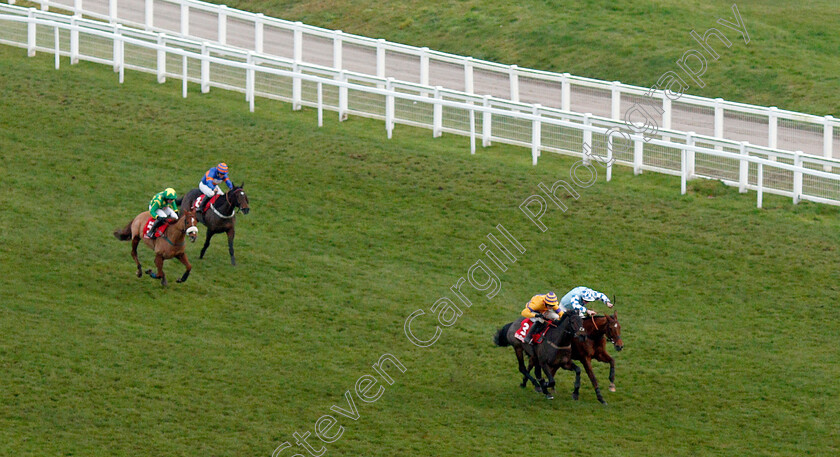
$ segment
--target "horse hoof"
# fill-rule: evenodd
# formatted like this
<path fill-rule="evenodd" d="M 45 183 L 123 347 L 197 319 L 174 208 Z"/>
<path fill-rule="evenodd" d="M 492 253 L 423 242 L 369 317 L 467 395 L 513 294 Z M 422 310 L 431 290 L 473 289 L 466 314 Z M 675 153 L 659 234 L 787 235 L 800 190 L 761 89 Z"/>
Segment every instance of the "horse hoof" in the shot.
<path fill-rule="evenodd" d="M 140 278 L 144 275 L 143 274 L 142 270 L 139 270 L 139 268 L 136 274 L 137 277 Z"/>
<path fill-rule="evenodd" d="M 176 280 L 176 283 L 181 283 L 185 282 L 183 280 L 179 278 L 179 279 Z"/>
<path fill-rule="evenodd" d="M 555 398 L 552 395 L 548 394 L 546 396 L 547 401 L 548 400 L 552 400 Z"/>
<path fill-rule="evenodd" d="M 579 400 L 579 394 L 575 393 L 572 394 L 572 399 L 576 401 Z"/>
<path fill-rule="evenodd" d="M 610 385 L 608 390 L 611 392 L 616 392 L 616 387 L 614 385 Z"/>
<path fill-rule="evenodd" d="M 599 401 L 601 404 L 606 406 L 607 404 L 607 403 L 603 398 L 599 398 Z"/>
<path fill-rule="evenodd" d="M 542 393 L 542 389 L 540 387 L 536 386 L 534 388 L 535 392 L 540 393 Z"/>
<path fill-rule="evenodd" d="M 231 265 L 234 266 L 236 266 L 236 262 L 235 259 L 232 259 L 231 261 Z"/>

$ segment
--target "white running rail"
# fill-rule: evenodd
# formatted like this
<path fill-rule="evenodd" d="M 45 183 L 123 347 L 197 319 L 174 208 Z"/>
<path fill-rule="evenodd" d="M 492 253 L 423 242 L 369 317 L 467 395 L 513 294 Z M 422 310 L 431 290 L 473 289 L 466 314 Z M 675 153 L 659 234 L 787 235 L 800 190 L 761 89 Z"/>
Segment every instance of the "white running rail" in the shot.
<path fill-rule="evenodd" d="M 563 74 L 521 68 L 389 42 L 306 25 L 195 0 L 33 0 L 45 10 L 52 7 L 108 21 L 232 46 L 302 62 L 424 85 L 437 86 L 470 94 L 482 94 L 515 102 L 526 102 L 581 113 L 592 113 L 620 122 L 626 110 L 649 92 L 647 88 Z M 675 101 L 663 97 L 661 91 L 655 95 L 662 103 L 663 114 L 653 113 L 659 126 L 665 130 L 692 131 L 706 135 L 791 151 L 799 150 L 828 158 L 840 157 L 840 121 L 830 116 L 817 116 L 778 109 L 686 95 Z"/>
<path fill-rule="evenodd" d="M 388 139 L 392 136 L 395 124 L 399 123 L 431 129 L 435 137 L 447 132 L 470 137 L 472 154 L 479 140 L 484 146 L 496 141 L 530 148 L 534 165 L 543 151 L 583 156 L 581 151 L 591 147 L 596 153 L 633 168 L 637 174 L 645 170 L 681 176 L 681 192 L 686 193 L 686 181 L 694 177 L 718 179 L 743 191 L 756 190 L 759 208 L 765 193 L 784 195 L 796 201 L 805 200 L 840 205 L 840 175 L 822 169 L 840 170 L 840 161 L 798 152 L 794 153 L 700 135 L 663 130 L 650 141 L 635 133 L 627 138 L 613 136 L 614 149 L 606 150 L 609 132 L 623 124 L 603 117 L 579 114 L 452 91 L 300 63 L 231 48 L 64 15 L 0 4 L 0 43 L 26 48 L 31 56 L 40 51 L 54 53 L 56 69 L 60 67 L 62 55 L 72 63 L 83 60 L 112 65 L 122 83 L 127 69 L 156 74 L 160 83 L 169 77 L 183 80 L 183 97 L 187 96 L 187 82 L 198 83 L 204 93 L 215 87 L 243 92 L 253 112 L 256 96 L 287 101 L 296 109 L 305 106 L 316 107 L 320 126 L 324 110 L 336 111 L 340 121 L 352 114 L 384 120 Z M 595 168 L 611 176 L 612 167 L 599 164 Z"/>

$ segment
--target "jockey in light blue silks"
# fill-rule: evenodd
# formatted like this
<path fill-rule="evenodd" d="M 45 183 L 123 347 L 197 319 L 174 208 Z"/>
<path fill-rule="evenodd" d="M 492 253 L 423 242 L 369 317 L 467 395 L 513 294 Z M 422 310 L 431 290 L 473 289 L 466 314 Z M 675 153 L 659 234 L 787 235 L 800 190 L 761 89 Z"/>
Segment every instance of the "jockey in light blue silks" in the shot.
<path fill-rule="evenodd" d="M 199 189 L 205 196 L 198 211 L 203 213 L 207 204 L 213 196 L 215 194 L 224 194 L 219 187 L 220 182 L 224 182 L 229 189 L 233 189 L 234 185 L 228 176 L 228 167 L 226 163 L 221 163 L 209 169 L 205 174 L 199 184 Z"/>
<path fill-rule="evenodd" d="M 592 310 L 588 310 L 585 305 L 596 300 L 600 300 L 610 308 L 614 306 L 606 295 L 602 293 L 586 287 L 581 286 L 573 289 L 561 298 L 559 307 L 562 312 L 574 311 L 579 313 L 583 318 L 586 314 L 593 315 L 597 313 Z"/>

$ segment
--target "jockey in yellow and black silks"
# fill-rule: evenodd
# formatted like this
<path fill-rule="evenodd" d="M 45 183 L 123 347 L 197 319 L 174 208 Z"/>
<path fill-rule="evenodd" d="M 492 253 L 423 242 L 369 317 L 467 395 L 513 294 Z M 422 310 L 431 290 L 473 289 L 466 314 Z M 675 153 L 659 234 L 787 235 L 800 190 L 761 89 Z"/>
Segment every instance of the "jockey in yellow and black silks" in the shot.
<path fill-rule="evenodd" d="M 555 319 L 558 317 L 556 312 L 559 307 L 558 299 L 554 292 L 549 292 L 543 295 L 538 294 L 532 297 L 520 314 L 523 316 L 530 319 L 533 324 L 526 338 L 526 343 L 531 343 L 533 336 L 541 331 L 546 318 Z"/>

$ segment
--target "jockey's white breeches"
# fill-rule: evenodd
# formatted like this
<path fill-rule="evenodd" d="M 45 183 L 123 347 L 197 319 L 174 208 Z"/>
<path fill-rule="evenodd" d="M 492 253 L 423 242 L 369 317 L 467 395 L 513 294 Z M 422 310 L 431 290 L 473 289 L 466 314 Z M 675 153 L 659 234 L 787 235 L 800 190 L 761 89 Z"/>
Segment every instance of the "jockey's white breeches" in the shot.
<path fill-rule="evenodd" d="M 211 197 L 215 194 L 223 194 L 223 193 L 217 184 L 214 188 L 212 188 L 206 185 L 202 182 L 199 183 L 199 188 L 202 193 L 209 198 L 210 197 Z"/>
<path fill-rule="evenodd" d="M 155 216 L 159 218 L 161 217 L 165 218 L 167 217 L 171 218 L 178 219 L 178 215 L 177 214 L 173 209 L 168 207 L 164 207 L 164 208 L 157 209 L 155 213 Z"/>

